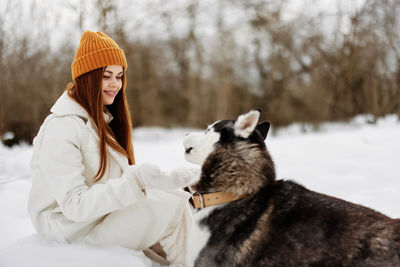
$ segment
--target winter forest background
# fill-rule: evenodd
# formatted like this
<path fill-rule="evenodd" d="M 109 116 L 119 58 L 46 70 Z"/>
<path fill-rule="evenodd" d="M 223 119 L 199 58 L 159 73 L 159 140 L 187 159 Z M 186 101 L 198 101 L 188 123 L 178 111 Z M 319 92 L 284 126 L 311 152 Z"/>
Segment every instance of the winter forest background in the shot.
<path fill-rule="evenodd" d="M 0 135 L 4 141 L 11 138 L 31 142 L 51 106 L 71 79 L 70 68 L 81 35 L 86 29 L 103 31 L 112 37 L 124 49 L 128 62 L 128 94 L 134 126 L 201 127 L 217 119 L 232 118 L 254 107 L 263 108 L 263 119 L 269 119 L 276 128 L 295 122 L 312 124 L 316 127 L 325 121 L 347 121 L 359 114 L 372 114 L 371 123 L 388 114 L 400 115 L 400 0 L 176 0 L 172 1 L 152 0 L 93 0 L 83 1 L 19 0 L 0 0 L 0 127 Z"/>

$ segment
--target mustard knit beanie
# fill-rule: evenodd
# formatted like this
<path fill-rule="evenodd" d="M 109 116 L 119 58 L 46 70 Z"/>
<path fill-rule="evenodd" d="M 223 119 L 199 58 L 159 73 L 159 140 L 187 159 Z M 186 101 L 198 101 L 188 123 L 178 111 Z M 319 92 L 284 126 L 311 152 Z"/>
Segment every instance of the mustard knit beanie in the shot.
<path fill-rule="evenodd" d="M 127 62 L 123 50 L 119 48 L 117 44 L 110 37 L 103 33 L 99 32 L 85 31 L 82 36 L 77 50 L 75 56 L 75 58 L 71 66 L 72 75 L 72 79 L 75 80 L 79 76 L 90 71 L 106 66 L 111 65 L 121 65 L 126 71 L 127 67 Z"/>

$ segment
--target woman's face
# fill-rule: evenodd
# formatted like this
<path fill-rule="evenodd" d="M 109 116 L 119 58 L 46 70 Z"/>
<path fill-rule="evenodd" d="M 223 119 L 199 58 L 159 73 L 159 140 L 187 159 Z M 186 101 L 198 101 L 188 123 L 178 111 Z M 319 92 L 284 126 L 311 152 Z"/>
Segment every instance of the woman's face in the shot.
<path fill-rule="evenodd" d="M 110 65 L 105 68 L 103 75 L 102 82 L 102 86 L 103 104 L 106 105 L 110 105 L 114 102 L 115 97 L 122 87 L 122 85 L 123 67 L 119 65 Z"/>

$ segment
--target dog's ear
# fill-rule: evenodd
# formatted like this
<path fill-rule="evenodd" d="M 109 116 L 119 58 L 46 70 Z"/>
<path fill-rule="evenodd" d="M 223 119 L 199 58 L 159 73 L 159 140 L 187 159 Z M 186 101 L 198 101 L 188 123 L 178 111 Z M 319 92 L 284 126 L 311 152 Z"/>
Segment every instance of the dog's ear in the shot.
<path fill-rule="evenodd" d="M 264 140 L 265 140 L 268 134 L 268 132 L 270 127 L 270 123 L 269 121 L 265 121 L 260 123 L 256 126 L 256 130 L 258 130 L 258 131 L 262 136 Z"/>
<path fill-rule="evenodd" d="M 260 110 L 251 110 L 251 111 L 245 114 L 240 115 L 236 120 L 234 124 L 234 131 L 235 135 L 239 137 L 246 138 L 253 132 L 257 124 L 260 117 Z"/>

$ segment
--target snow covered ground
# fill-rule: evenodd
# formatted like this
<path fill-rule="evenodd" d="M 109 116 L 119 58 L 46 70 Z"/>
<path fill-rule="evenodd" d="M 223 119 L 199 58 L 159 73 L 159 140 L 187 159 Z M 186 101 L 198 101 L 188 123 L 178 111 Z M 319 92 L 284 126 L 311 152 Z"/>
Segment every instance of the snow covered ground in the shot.
<path fill-rule="evenodd" d="M 393 217 L 400 217 L 400 123 L 394 115 L 379 120 L 376 124 L 367 124 L 368 117 L 363 116 L 355 118 L 351 123 L 325 124 L 316 132 L 309 131 L 307 126 L 295 125 L 276 131 L 275 135 L 270 134 L 266 143 L 276 164 L 278 178 L 293 179 L 311 189 L 365 205 Z M 142 253 L 118 247 L 96 247 L 84 245 L 70 245 L 53 243 L 42 240 L 35 234 L 27 213 L 27 199 L 31 183 L 29 164 L 32 148 L 27 145 L 20 145 L 10 149 L 0 145 L 0 266 L 39 266 L 43 267 L 58 266 L 152 266 L 151 262 L 144 257 Z M 151 162 L 158 164 L 164 169 L 168 170 L 178 167 L 187 167 L 192 165 L 184 161 L 181 141 L 188 129 L 139 128 L 134 131 L 134 141 L 135 153 L 138 163 Z"/>

